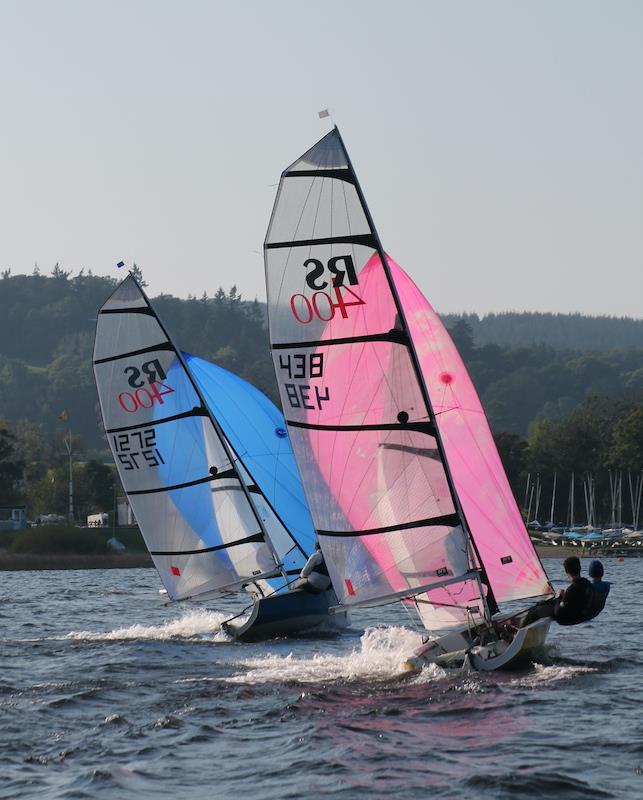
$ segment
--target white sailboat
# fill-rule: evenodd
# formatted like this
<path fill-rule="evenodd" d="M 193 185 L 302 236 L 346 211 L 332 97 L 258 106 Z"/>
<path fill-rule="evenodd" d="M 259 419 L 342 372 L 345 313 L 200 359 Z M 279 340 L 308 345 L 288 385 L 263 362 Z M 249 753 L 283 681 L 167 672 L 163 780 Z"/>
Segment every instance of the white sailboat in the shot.
<path fill-rule="evenodd" d="M 148 548 L 170 601 L 204 600 L 218 594 L 244 590 L 255 599 L 249 618 L 228 628 L 237 638 L 254 639 L 296 632 L 328 622 L 328 605 L 338 601 L 332 590 L 316 595 L 293 591 L 293 583 L 314 547 L 315 535 L 280 412 L 264 395 L 241 379 L 216 366 L 178 350 L 140 286 L 131 275 L 122 282 L 99 310 L 94 349 L 94 371 L 106 435 L 122 482 Z M 335 628 L 345 624 L 345 616 L 337 621 Z"/>
<path fill-rule="evenodd" d="M 480 402 L 460 357 L 439 318 L 406 273 L 385 254 L 339 131 L 335 128 L 283 172 L 265 243 L 265 260 L 271 345 L 281 400 L 312 516 L 342 609 L 385 604 L 401 599 L 414 605 L 431 638 L 409 663 L 462 661 L 466 654 L 479 669 L 495 669 L 525 655 L 544 642 L 550 619 L 517 630 L 519 619 L 498 616 L 499 603 L 552 595 L 552 587 L 531 542 L 508 483 Z"/>

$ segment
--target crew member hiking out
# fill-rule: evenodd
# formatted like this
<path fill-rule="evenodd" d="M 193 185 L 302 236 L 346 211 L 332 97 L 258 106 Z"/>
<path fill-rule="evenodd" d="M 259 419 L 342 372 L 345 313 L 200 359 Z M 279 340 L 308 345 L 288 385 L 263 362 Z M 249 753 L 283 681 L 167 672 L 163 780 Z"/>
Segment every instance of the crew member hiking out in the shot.
<path fill-rule="evenodd" d="M 592 579 L 591 584 L 593 592 L 589 619 L 596 617 L 604 608 L 610 589 L 610 583 L 602 580 L 604 573 L 604 569 L 602 563 L 598 560 L 594 560 L 589 564 L 588 575 Z"/>
<path fill-rule="evenodd" d="M 538 619 L 550 617 L 561 625 L 573 625 L 590 620 L 599 614 L 605 604 L 605 600 L 597 597 L 598 593 L 590 581 L 580 575 L 581 571 L 580 559 L 574 555 L 564 559 L 563 566 L 570 584 L 566 589 L 560 591 L 558 597 L 547 600 L 530 609 L 525 618 L 523 626 L 530 624 Z M 602 576 L 602 565 L 598 562 L 592 562 L 600 565 L 600 576 Z"/>
<path fill-rule="evenodd" d="M 324 558 L 320 548 L 319 542 L 316 542 L 314 551 L 308 559 L 300 574 L 300 579 L 294 588 L 299 589 L 312 593 L 320 593 L 330 588 L 331 582 Z"/>

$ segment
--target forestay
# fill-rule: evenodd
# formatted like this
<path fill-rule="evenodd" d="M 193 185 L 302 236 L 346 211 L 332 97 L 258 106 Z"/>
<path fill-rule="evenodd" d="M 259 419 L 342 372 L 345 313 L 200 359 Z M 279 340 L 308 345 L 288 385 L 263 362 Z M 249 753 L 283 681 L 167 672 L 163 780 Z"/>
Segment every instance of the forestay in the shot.
<path fill-rule="evenodd" d="M 194 597 L 215 591 L 233 589 L 279 572 L 274 554 L 266 539 L 265 528 L 249 499 L 248 490 L 240 477 L 235 455 L 218 428 L 183 361 L 136 281 L 130 276 L 123 281 L 99 311 L 94 351 L 94 369 L 105 429 L 122 482 L 163 583 L 171 599 Z"/>
<path fill-rule="evenodd" d="M 478 401 L 474 411 L 484 421 L 460 436 L 460 428 L 472 425 L 472 417 L 460 404 L 476 394 L 449 359 L 456 353 L 443 327 L 434 341 L 436 316 L 403 271 L 385 257 L 339 133 L 334 129 L 283 173 L 265 244 L 266 274 L 271 341 L 277 382 L 313 519 L 341 603 L 367 605 L 417 593 L 424 622 L 438 629 L 484 614 L 482 595 L 498 580 L 500 598 L 513 599 L 542 593 L 547 580 L 522 525 L 518 532 L 510 494 Z M 481 475 L 485 479 L 484 496 L 475 500 L 465 496 Z M 496 485 L 502 487 L 501 498 L 486 506 L 486 496 Z M 444 425 L 435 417 L 458 408 Z M 429 394 L 437 388 L 437 409 L 434 414 Z M 479 544 L 474 525 L 484 521 Z M 502 529 L 501 542 L 491 540 Z M 462 470 L 460 479 L 451 473 Z"/>

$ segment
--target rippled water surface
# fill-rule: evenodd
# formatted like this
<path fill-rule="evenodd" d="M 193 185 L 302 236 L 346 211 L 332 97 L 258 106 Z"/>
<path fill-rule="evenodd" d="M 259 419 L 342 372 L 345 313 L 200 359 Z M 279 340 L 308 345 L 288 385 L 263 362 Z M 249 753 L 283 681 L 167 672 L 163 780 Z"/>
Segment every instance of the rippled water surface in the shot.
<path fill-rule="evenodd" d="M 0 573 L 0 798 L 155 798 L 176 795 L 186 798 L 404 797 L 409 798 L 639 798 L 643 797 L 643 560 L 605 561 L 613 586 L 607 609 L 596 621 L 572 628 L 552 627 L 547 654 L 532 669 L 520 672 L 479 674 L 429 669 L 413 680 L 399 677 L 402 660 L 421 642 L 412 618 L 399 606 L 353 613 L 351 629 L 336 638 L 301 638 L 258 644 L 234 644 L 220 629 L 220 622 L 242 607 L 239 601 L 215 601 L 208 611 L 191 605 L 164 607 L 155 570 L 126 570 Z M 553 582 L 563 585 L 559 562 L 545 562 Z"/>

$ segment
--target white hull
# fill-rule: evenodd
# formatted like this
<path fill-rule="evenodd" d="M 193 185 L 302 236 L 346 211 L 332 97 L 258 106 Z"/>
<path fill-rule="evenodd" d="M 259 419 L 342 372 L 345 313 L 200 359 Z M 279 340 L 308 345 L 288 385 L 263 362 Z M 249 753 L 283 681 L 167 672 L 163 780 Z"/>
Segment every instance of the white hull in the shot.
<path fill-rule="evenodd" d="M 420 647 L 404 664 L 408 672 L 419 672 L 425 665 L 434 664 L 444 667 L 461 667 L 467 662 L 476 670 L 487 671 L 510 668 L 531 660 L 543 646 L 551 623 L 551 618 L 537 620 L 528 626 L 516 629 L 503 624 L 497 627 L 499 635 L 482 644 L 477 642 L 477 636 L 471 637 L 468 632 L 452 633 L 432 640 Z"/>

